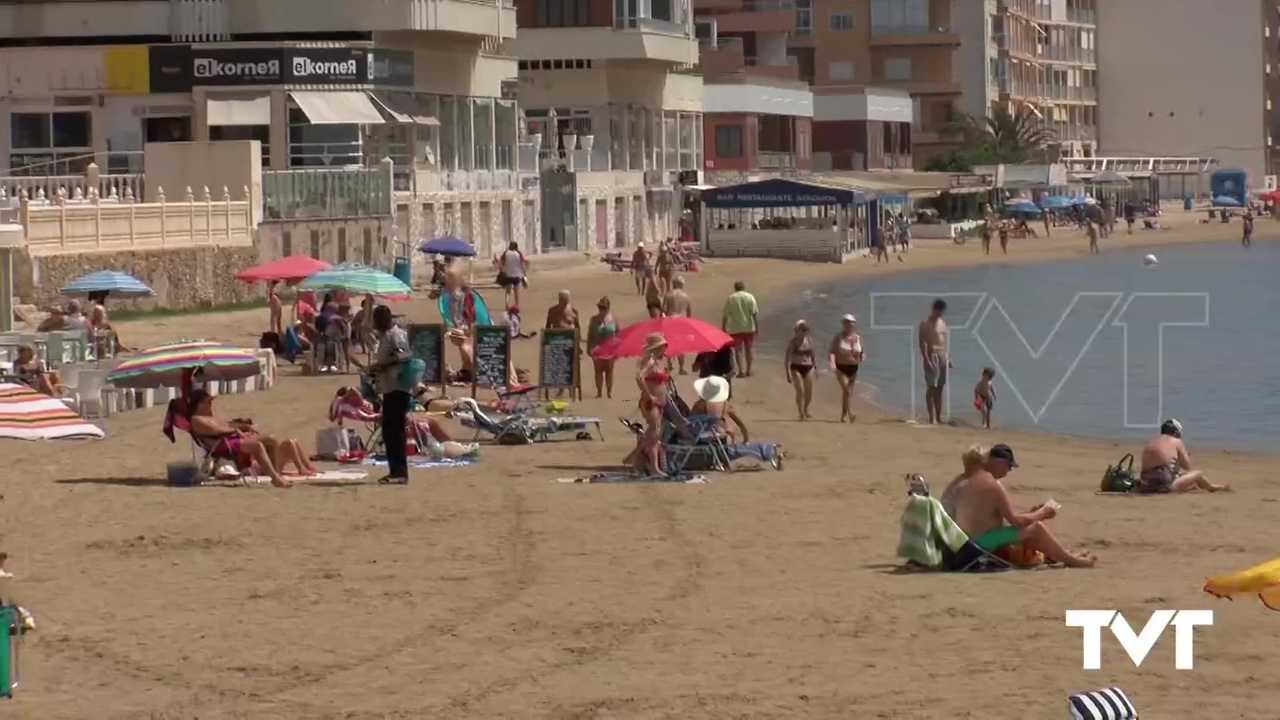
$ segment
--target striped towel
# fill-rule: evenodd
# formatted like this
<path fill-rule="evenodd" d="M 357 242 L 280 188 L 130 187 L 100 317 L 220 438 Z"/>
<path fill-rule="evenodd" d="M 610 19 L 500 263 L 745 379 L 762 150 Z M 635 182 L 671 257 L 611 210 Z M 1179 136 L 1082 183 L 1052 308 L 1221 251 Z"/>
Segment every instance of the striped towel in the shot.
<path fill-rule="evenodd" d="M 901 534 L 897 552 L 898 556 L 929 568 L 939 568 L 943 559 L 943 546 L 954 552 L 958 552 L 969 539 L 948 515 L 938 500 L 926 495 L 910 494 L 901 519 Z"/>
<path fill-rule="evenodd" d="M 1121 689 L 1112 687 L 1069 696 L 1069 704 L 1073 720 L 1138 720 L 1137 712 Z"/>

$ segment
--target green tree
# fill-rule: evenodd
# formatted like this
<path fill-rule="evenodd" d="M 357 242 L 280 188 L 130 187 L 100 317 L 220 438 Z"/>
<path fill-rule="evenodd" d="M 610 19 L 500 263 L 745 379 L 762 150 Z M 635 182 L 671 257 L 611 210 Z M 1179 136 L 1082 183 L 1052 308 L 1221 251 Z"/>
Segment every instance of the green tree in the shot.
<path fill-rule="evenodd" d="M 969 127 L 970 144 L 986 148 L 992 158 L 992 162 L 1014 164 L 1044 160 L 1046 148 L 1056 137 L 1052 130 L 1046 127 L 1041 119 L 1025 107 L 1013 114 L 1005 109 L 998 109 L 982 121 L 970 118 Z"/>

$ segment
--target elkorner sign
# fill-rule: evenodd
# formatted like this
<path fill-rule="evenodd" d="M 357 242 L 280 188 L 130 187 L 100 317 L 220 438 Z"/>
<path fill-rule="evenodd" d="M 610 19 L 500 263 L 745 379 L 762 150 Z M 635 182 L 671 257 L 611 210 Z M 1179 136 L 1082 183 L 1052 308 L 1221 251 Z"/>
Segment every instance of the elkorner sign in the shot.
<path fill-rule="evenodd" d="M 287 50 L 290 55 L 286 83 L 315 84 L 367 83 L 368 54 L 362 49 L 348 48 L 327 49 Z"/>

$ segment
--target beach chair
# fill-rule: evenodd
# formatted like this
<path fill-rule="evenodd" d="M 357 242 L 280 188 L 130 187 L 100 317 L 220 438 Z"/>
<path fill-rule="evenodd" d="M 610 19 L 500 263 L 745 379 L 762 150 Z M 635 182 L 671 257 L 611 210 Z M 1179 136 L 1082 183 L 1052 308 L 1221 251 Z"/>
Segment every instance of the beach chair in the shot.
<path fill-rule="evenodd" d="M 200 484 L 216 480 L 238 480 L 246 486 L 259 481 L 251 460 L 245 457 L 219 453 L 202 443 L 192 431 L 186 413 L 186 403 L 184 398 L 176 398 L 169 401 L 162 431 L 173 444 L 177 442 L 174 430 L 179 430 L 186 434 L 190 440 L 192 453 L 192 461 L 196 467 L 196 483 Z"/>
<path fill-rule="evenodd" d="M 538 417 L 518 414 L 514 415 L 501 415 L 486 413 L 473 398 L 460 398 L 445 415 L 458 419 L 464 426 L 475 430 L 472 443 L 488 432 L 496 443 L 505 445 L 526 444 L 548 441 L 552 435 L 568 432 L 574 432 L 576 440 L 592 440 L 590 429 L 594 427 L 603 441 L 602 421 L 598 418 L 583 416 L 557 417 Z"/>
<path fill-rule="evenodd" d="M 768 464 L 776 470 L 782 470 L 783 460 L 780 444 L 773 442 L 751 442 L 733 443 L 722 428 L 720 419 L 709 415 L 692 414 L 688 405 L 679 394 L 673 382 L 669 387 L 669 400 L 664 412 L 664 438 L 669 458 L 683 463 L 686 470 L 715 470 L 733 472 L 733 460 L 749 459 Z"/>
<path fill-rule="evenodd" d="M 908 487 L 908 502 L 901 519 L 901 534 L 896 556 L 906 559 L 909 566 L 932 570 L 956 572 L 984 572 L 1007 570 L 1015 566 L 980 547 L 967 536 L 947 513 L 939 500 L 931 496 L 923 477 L 917 474 L 906 476 Z"/>
<path fill-rule="evenodd" d="M 1069 708 L 1072 720 L 1139 720 L 1138 712 L 1122 690 L 1114 686 L 1097 690 L 1069 695 Z"/>

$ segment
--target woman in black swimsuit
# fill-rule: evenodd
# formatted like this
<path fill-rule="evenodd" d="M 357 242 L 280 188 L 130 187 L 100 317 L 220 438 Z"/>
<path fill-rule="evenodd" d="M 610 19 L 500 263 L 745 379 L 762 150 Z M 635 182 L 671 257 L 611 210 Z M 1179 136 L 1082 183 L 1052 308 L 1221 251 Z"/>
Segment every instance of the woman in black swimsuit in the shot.
<path fill-rule="evenodd" d="M 794 335 L 788 344 L 784 359 L 788 383 L 793 385 L 797 410 L 802 421 L 811 418 L 809 410 L 811 405 L 816 374 L 815 369 L 813 341 L 809 334 L 809 329 L 806 321 L 802 319 L 796 322 Z"/>

